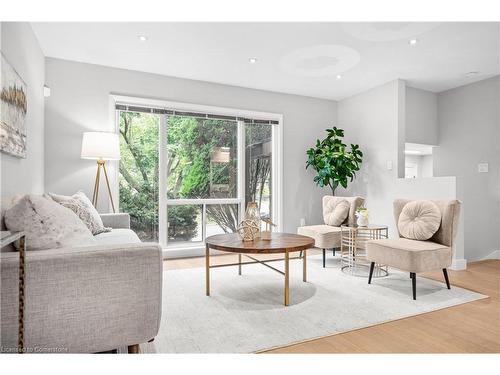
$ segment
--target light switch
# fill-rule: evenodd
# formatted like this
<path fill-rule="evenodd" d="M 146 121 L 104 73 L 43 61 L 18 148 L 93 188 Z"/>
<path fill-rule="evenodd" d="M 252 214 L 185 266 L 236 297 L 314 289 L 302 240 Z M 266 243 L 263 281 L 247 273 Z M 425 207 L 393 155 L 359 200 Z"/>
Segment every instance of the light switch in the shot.
<path fill-rule="evenodd" d="M 387 161 L 387 170 L 392 170 L 393 168 L 393 164 L 392 160 L 388 160 L 390 161 Z"/>
<path fill-rule="evenodd" d="M 478 172 L 481 173 L 488 173 L 489 169 L 489 164 L 487 163 L 479 163 L 478 166 Z"/>

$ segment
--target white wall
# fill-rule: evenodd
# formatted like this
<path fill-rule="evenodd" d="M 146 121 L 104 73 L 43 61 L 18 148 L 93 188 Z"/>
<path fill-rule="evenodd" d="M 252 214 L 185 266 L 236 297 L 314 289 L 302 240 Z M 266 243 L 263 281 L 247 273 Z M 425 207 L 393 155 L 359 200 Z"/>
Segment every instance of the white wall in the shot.
<path fill-rule="evenodd" d="M 420 176 L 424 178 L 432 177 L 434 176 L 433 171 L 433 156 L 431 155 L 424 155 L 422 156 L 421 157 L 421 172 L 419 172 Z"/>
<path fill-rule="evenodd" d="M 412 143 L 434 145 L 438 145 L 438 132 L 437 109 L 437 94 L 435 93 L 410 87 L 406 87 L 406 112 L 405 116 L 406 142 Z"/>
<path fill-rule="evenodd" d="M 500 250 L 500 124 L 499 110 L 500 106 L 500 77 L 493 78 L 440 93 L 438 97 L 439 145 L 434 151 L 434 175 L 439 176 L 453 175 L 460 177 L 463 182 L 463 197 L 465 233 L 465 255 L 468 260 L 482 259 L 496 250 Z M 489 162 L 489 173 L 478 173 L 478 165 L 482 162 Z"/>
<path fill-rule="evenodd" d="M 392 211 L 392 202 L 396 194 L 395 189 L 398 172 L 399 156 L 398 147 L 399 139 L 398 135 L 401 120 L 399 115 L 400 87 L 400 81 L 393 81 L 386 84 L 338 102 L 338 126 L 344 129 L 347 143 L 358 143 L 364 155 L 362 166 L 357 178 L 350 186 L 346 192 L 339 190 L 337 195 L 359 195 L 365 197 L 367 206 L 370 211 L 370 222 L 390 225 L 390 236 L 396 236 Z M 387 165 L 388 161 L 392 163 L 392 170 L 388 170 Z"/>
<path fill-rule="evenodd" d="M 340 127 L 345 129 L 347 142 L 358 143 L 364 154 L 362 167 L 356 180 L 345 193 L 339 191 L 339 195 L 360 195 L 366 198 L 366 205 L 370 211 L 370 222 L 389 225 L 389 237 L 397 237 L 397 232 L 393 215 L 393 201 L 398 198 L 429 199 L 461 199 L 460 190 L 460 184 L 455 177 L 415 179 L 398 178 L 398 166 L 404 167 L 404 153 L 405 125 L 405 97 L 400 94 L 404 89 L 404 82 L 398 80 L 386 84 L 338 102 L 338 122 Z M 453 268 L 465 268 L 465 263 L 463 259 L 463 226 L 461 223 L 457 237 Z M 386 162 L 393 162 L 393 170 L 388 170 Z"/>
<path fill-rule="evenodd" d="M 46 191 L 69 194 L 82 188 L 88 195 L 92 193 L 95 169 L 95 162 L 80 159 L 81 141 L 82 132 L 96 130 L 113 131 L 109 97 L 111 93 L 131 96 L 146 97 L 181 102 L 278 113 L 283 114 L 284 128 L 283 150 L 284 154 L 284 229 L 294 233 L 301 217 L 309 223 L 317 223 L 322 219 L 320 198 L 329 191 L 317 188 L 312 181 L 313 173 L 305 171 L 306 149 L 314 145 L 317 138 L 325 136 L 324 130 L 334 124 L 336 119 L 336 103 L 332 101 L 269 92 L 118 69 L 48 58 L 46 62 L 46 80 L 51 89 L 51 97 L 46 103 L 46 145 L 45 163 Z"/>
<path fill-rule="evenodd" d="M 44 181 L 44 103 L 43 88 L 45 77 L 45 60 L 37 40 L 29 23 L 9 22 L 1 22 L 1 50 L 5 57 L 27 84 L 27 93 L 28 109 L 26 117 L 27 133 L 27 157 L 23 159 L 2 153 L 0 153 L 1 185 L 1 197 L 8 197 L 20 192 L 33 193 L 43 193 Z"/>
<path fill-rule="evenodd" d="M 424 178 L 433 177 L 433 159 L 432 155 L 405 155 L 405 163 L 412 163 L 417 165 L 417 178 Z"/>
<path fill-rule="evenodd" d="M 419 178 L 421 177 L 421 164 L 420 166 L 421 161 L 421 157 L 416 155 L 405 155 L 405 166 L 408 166 L 409 164 L 413 164 L 417 166 L 417 172 L 416 177 Z"/>

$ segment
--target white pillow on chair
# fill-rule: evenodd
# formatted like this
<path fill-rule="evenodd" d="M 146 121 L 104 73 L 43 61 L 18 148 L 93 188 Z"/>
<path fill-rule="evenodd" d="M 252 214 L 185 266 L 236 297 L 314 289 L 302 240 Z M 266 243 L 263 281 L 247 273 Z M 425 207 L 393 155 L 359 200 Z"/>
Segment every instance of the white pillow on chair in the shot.
<path fill-rule="evenodd" d="M 335 226 L 337 227 L 341 225 L 345 220 L 349 216 L 350 204 L 347 200 L 338 198 L 340 199 L 330 199 L 323 209 L 323 216 L 325 225 Z"/>
<path fill-rule="evenodd" d="M 425 200 L 420 201 L 412 201 L 407 203 L 402 210 L 398 220 L 398 229 L 401 236 L 410 239 L 423 241 L 431 238 L 438 230 L 441 224 L 441 212 L 434 202 Z"/>

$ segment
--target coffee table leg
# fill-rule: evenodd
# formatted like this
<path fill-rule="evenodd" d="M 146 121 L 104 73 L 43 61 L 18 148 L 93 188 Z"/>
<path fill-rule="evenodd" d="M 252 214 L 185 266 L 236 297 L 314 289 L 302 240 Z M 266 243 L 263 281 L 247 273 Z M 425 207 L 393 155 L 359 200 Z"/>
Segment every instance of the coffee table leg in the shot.
<path fill-rule="evenodd" d="M 303 253 L 303 282 L 306 282 L 307 280 L 307 250 L 304 250 Z"/>
<path fill-rule="evenodd" d="M 206 295 L 209 296 L 210 296 L 210 260 L 209 247 L 210 246 L 206 245 L 205 263 L 206 273 Z"/>
<path fill-rule="evenodd" d="M 287 250 L 285 253 L 285 281 L 284 300 L 284 304 L 285 306 L 289 306 L 289 253 Z"/>
<path fill-rule="evenodd" d="M 240 254 L 238 254 L 238 264 L 239 262 L 238 269 L 238 274 L 241 275 L 242 273 L 242 255 Z"/>

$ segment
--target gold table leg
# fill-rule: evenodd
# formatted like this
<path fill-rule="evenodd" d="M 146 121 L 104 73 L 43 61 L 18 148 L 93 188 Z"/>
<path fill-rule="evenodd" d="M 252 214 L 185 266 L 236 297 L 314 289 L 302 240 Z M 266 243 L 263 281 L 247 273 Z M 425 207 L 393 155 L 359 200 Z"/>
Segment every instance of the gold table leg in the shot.
<path fill-rule="evenodd" d="M 205 261 L 206 281 L 206 296 L 210 296 L 210 262 L 209 245 L 206 245 Z"/>
<path fill-rule="evenodd" d="M 304 250 L 303 253 L 303 282 L 307 282 L 307 250 Z"/>
<path fill-rule="evenodd" d="M 242 273 L 242 256 L 240 252 L 238 255 L 238 274 L 241 275 Z"/>
<path fill-rule="evenodd" d="M 284 304 L 285 306 L 289 306 L 289 253 L 287 250 L 285 253 L 285 280 L 284 299 Z"/>

